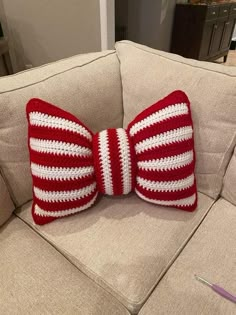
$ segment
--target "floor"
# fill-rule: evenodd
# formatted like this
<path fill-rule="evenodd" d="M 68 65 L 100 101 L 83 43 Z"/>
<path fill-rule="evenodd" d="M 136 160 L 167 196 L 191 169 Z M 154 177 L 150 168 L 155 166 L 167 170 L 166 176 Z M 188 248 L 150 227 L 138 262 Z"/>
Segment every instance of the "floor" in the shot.
<path fill-rule="evenodd" d="M 227 60 L 226 65 L 236 66 L 236 50 L 230 50 Z"/>
<path fill-rule="evenodd" d="M 228 55 L 227 62 L 225 63 L 223 62 L 223 58 L 218 59 L 216 62 L 222 64 L 222 65 L 231 66 L 236 66 L 236 50 L 230 50 Z"/>

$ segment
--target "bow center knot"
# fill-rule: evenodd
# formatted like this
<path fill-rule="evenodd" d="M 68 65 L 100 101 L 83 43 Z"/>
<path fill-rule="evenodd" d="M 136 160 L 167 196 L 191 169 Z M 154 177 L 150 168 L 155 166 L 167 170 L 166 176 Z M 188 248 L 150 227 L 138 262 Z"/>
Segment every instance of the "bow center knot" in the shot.
<path fill-rule="evenodd" d="M 122 128 L 115 129 L 110 129 L 104 130 L 93 136 L 93 153 L 95 173 L 99 193 L 100 192 L 109 195 L 118 195 L 127 194 L 133 190 L 135 181 L 134 149 L 132 145 L 131 140 L 126 130 Z"/>

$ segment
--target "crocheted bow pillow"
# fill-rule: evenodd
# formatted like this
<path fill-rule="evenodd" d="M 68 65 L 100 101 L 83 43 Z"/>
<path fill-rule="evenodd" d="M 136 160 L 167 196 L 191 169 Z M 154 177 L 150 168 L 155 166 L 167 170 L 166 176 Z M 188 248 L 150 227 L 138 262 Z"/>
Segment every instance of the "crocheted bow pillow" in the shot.
<path fill-rule="evenodd" d="M 196 183 L 194 174 L 195 158 L 193 136 L 193 130 L 189 100 L 183 91 L 175 91 L 168 96 L 146 109 L 135 118 L 128 126 L 127 130 L 121 128 L 104 130 L 94 135 L 81 121 L 71 114 L 40 99 L 31 99 L 27 105 L 28 130 L 29 134 L 28 142 L 33 183 L 33 200 L 32 213 L 35 223 L 44 224 L 59 218 L 74 214 L 90 207 L 96 200 L 98 193 L 113 195 L 129 194 L 133 189 L 139 197 L 149 202 L 161 205 L 174 207 L 188 211 L 193 211 L 197 205 Z"/>

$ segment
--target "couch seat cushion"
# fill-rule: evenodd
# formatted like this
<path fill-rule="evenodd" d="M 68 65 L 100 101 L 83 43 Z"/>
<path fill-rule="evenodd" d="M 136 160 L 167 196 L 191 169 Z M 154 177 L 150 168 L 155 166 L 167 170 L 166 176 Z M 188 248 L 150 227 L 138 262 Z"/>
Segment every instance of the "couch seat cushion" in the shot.
<path fill-rule="evenodd" d="M 1 227 L 0 232 L 0 314 L 15 315 L 19 315 L 32 314 L 36 315 L 49 314 L 62 315 L 66 314 L 75 315 L 79 314 L 88 315 L 109 315 L 113 314 L 120 315 L 129 315 L 128 311 L 108 293 L 84 275 L 54 248 L 50 244 L 37 234 L 18 218 L 13 215 L 10 220 Z"/>
<path fill-rule="evenodd" d="M 173 314 L 178 315 L 189 314 L 193 315 L 226 314 L 235 314 L 235 304 L 223 298 L 214 292 L 207 286 L 194 279 L 194 274 L 201 276 L 209 281 L 220 285 L 230 292 L 236 294 L 236 264 L 235 266 L 236 250 L 235 242 L 236 238 L 236 207 L 222 198 L 214 204 L 206 218 L 180 255 L 160 282 L 155 290 L 147 302 L 141 310 L 140 315 L 145 315 L 156 314 L 157 309 L 159 314 Z"/>
<path fill-rule="evenodd" d="M 216 64 L 187 59 L 176 55 L 156 50 L 130 42 L 124 41 L 116 44 L 116 49 L 120 62 L 123 93 L 124 119 L 124 127 L 142 110 L 167 95 L 174 90 L 183 90 L 189 98 L 191 104 L 191 108 L 194 126 L 194 133 L 196 156 L 196 174 L 198 186 L 198 190 L 214 198 L 218 196 L 221 190 L 224 174 L 235 144 L 236 138 L 236 67 L 224 67 Z"/>
<path fill-rule="evenodd" d="M 135 194 L 132 193 L 124 197 L 102 197 L 93 208 L 76 215 L 58 220 L 43 226 L 34 225 L 31 214 L 31 202 L 24 206 L 18 214 L 22 219 L 31 225 L 44 237 L 75 264 L 78 268 L 114 295 L 132 312 L 137 312 L 143 304 L 155 286 L 162 275 L 173 261 L 194 232 L 214 201 L 203 194 L 199 194 L 198 207 L 196 211 L 191 213 L 170 208 L 153 205 L 139 199 Z"/>

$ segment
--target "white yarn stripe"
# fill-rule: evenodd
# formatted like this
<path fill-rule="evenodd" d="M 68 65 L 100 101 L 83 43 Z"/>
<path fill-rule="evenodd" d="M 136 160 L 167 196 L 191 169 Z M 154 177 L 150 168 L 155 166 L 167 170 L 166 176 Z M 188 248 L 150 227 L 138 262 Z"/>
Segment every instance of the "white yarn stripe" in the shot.
<path fill-rule="evenodd" d="M 167 192 L 174 191 L 178 191 L 191 187 L 194 183 L 194 176 L 192 173 L 191 175 L 183 179 L 174 181 L 154 181 L 148 180 L 138 176 L 137 177 L 136 179 L 138 184 L 147 190 L 156 192 L 157 191 L 162 191 Z"/>
<path fill-rule="evenodd" d="M 96 183 L 93 183 L 93 184 L 77 190 L 63 191 L 46 191 L 42 190 L 37 187 L 34 187 L 34 193 L 37 198 L 46 202 L 64 202 L 77 200 L 89 195 L 90 194 L 95 191 L 96 187 Z"/>
<path fill-rule="evenodd" d="M 121 169 L 123 188 L 123 194 L 127 194 L 131 191 L 132 187 L 131 182 L 131 162 L 130 149 L 128 139 L 126 132 L 123 128 L 117 128 L 116 131 L 118 139 L 118 144 L 119 158 L 121 162 Z"/>
<path fill-rule="evenodd" d="M 104 130 L 99 133 L 98 140 L 99 160 L 101 162 L 101 166 L 102 176 L 104 181 L 105 191 L 106 194 L 110 195 L 114 194 L 113 193 L 112 174 L 111 169 L 110 155 L 108 143 L 108 134 L 107 130 Z"/>
<path fill-rule="evenodd" d="M 92 139 L 92 135 L 81 125 L 75 122 L 62 118 L 54 116 L 39 112 L 31 112 L 29 115 L 30 124 L 33 125 L 42 127 L 46 127 L 58 129 L 71 131 L 82 135 L 91 141 Z"/>
<path fill-rule="evenodd" d="M 152 137 L 146 139 L 136 144 L 135 147 L 136 154 L 139 154 L 149 149 L 152 149 L 163 145 L 167 145 L 171 143 L 184 141 L 185 140 L 191 139 L 192 137 L 193 130 L 191 126 L 185 126 L 187 127 L 183 127 L 168 131 Z"/>
<path fill-rule="evenodd" d="M 181 168 L 181 167 L 189 165 L 193 160 L 193 151 L 191 150 L 178 155 L 171 156 L 159 159 L 148 160 L 144 161 L 140 161 L 137 163 L 139 168 L 143 170 L 149 171 L 164 170 L 169 170 Z"/>
<path fill-rule="evenodd" d="M 87 167 L 74 167 L 76 168 L 70 167 L 72 168 L 66 167 L 49 167 L 40 165 L 33 163 L 31 163 L 31 170 L 33 175 L 40 178 L 48 180 L 69 180 L 80 179 L 86 176 L 92 175 L 94 172 L 94 168 L 93 166 Z"/>
<path fill-rule="evenodd" d="M 59 155 L 80 156 L 91 156 L 92 152 L 89 148 L 83 147 L 79 145 L 60 141 L 50 140 L 45 140 L 34 138 L 30 138 L 30 145 L 31 149 L 37 152 L 50 153 L 56 154 Z"/>
<path fill-rule="evenodd" d="M 135 190 L 136 192 L 139 197 L 144 200 L 152 203 L 167 206 L 188 206 L 193 205 L 196 199 L 196 194 L 194 194 L 191 196 L 186 198 L 175 200 L 157 200 L 149 198 L 146 197 L 142 194 L 136 189 Z"/>
<path fill-rule="evenodd" d="M 133 136 L 143 129 L 152 125 L 159 122 L 166 120 L 166 119 L 175 117 L 183 115 L 188 113 L 188 109 L 187 104 L 183 103 L 179 103 L 179 104 L 170 105 L 167 107 L 157 112 L 152 114 L 146 118 L 138 122 L 131 127 L 130 131 L 130 135 Z"/>
<path fill-rule="evenodd" d="M 80 207 L 73 208 L 65 210 L 55 211 L 49 211 L 41 209 L 36 203 L 34 210 L 35 214 L 39 215 L 40 216 L 51 217 L 55 217 L 55 218 L 64 216 L 71 215 L 84 210 L 92 206 L 95 201 L 97 197 L 98 193 L 96 193 L 96 195 L 86 204 Z"/>

